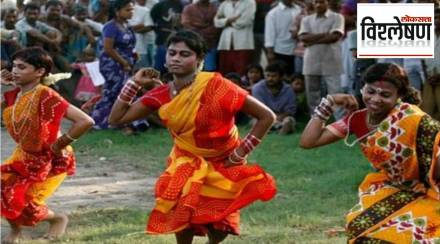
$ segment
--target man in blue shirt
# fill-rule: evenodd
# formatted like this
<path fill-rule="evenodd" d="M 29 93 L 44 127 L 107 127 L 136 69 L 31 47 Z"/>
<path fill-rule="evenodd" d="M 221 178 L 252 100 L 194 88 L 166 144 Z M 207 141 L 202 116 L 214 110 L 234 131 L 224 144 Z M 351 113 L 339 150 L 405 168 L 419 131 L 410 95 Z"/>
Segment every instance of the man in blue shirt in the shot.
<path fill-rule="evenodd" d="M 267 66 L 265 75 L 265 79 L 253 86 L 252 91 L 252 95 L 267 106 L 277 115 L 277 119 L 272 128 L 272 129 L 277 131 L 281 134 L 288 134 L 294 132 L 296 123 L 294 117 L 297 107 L 295 94 L 291 86 L 287 84 L 283 81 L 284 73 L 285 72 L 282 63 L 274 63 Z"/>

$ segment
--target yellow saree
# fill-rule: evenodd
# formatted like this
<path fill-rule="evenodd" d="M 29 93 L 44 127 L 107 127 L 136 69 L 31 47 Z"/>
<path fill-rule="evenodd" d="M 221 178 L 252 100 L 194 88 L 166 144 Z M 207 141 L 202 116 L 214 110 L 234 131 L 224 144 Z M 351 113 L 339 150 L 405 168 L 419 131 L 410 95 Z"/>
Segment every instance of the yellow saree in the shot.
<path fill-rule="evenodd" d="M 385 120 L 379 126 L 376 132 L 361 143 L 362 151 L 377 172 L 368 174 L 359 187 L 359 203 L 347 214 L 347 233 L 350 243 L 436 243 L 440 241 L 440 205 L 439 182 L 434 180 L 435 161 L 440 157 L 440 123 L 433 120 L 417 107 L 404 103 L 397 105 Z"/>

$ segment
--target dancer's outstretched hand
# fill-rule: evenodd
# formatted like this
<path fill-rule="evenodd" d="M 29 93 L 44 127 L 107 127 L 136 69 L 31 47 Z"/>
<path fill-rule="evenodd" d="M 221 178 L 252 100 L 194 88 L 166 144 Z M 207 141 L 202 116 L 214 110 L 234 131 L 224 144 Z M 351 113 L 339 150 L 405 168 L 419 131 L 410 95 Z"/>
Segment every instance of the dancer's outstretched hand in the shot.
<path fill-rule="evenodd" d="M 353 95 L 343 94 L 332 94 L 331 97 L 333 97 L 334 102 L 336 106 L 341 107 L 349 111 L 351 111 L 355 110 L 359 108 L 359 105 L 356 99 Z"/>
<path fill-rule="evenodd" d="M 156 70 L 153 68 L 141 68 L 143 69 L 138 70 L 133 78 L 134 81 L 139 85 L 147 89 L 154 87 L 158 85 L 162 85 L 163 83 L 159 80 L 160 76 L 160 72 Z"/>

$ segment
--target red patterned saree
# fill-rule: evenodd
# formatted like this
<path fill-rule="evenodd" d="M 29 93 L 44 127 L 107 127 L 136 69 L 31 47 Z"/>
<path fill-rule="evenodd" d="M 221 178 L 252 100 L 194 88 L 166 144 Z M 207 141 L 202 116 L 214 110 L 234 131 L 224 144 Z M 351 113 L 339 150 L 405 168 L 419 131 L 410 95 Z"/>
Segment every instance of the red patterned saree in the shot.
<path fill-rule="evenodd" d="M 72 149 L 68 148 L 68 157 L 56 157 L 49 148 L 59 135 L 60 123 L 69 105 L 62 97 L 50 88 L 43 85 L 39 85 L 21 96 L 18 89 L 4 93 L 4 101 L 7 106 L 3 113 L 4 122 L 9 133 L 17 144 L 17 146 L 12 154 L 1 166 L 1 216 L 16 224 L 32 226 L 45 218 L 48 212 L 45 201 L 58 187 L 67 175 L 73 174 L 75 170 L 75 161 Z"/>
<path fill-rule="evenodd" d="M 157 181 L 155 190 L 156 204 L 149 217 L 146 232 L 152 234 L 174 233 L 190 227 L 199 235 L 205 234 L 207 230 L 206 225 L 210 224 L 215 228 L 233 234 L 239 234 L 239 210 L 257 200 L 268 201 L 275 195 L 276 191 L 275 183 L 272 177 L 264 172 L 259 165 L 246 165 L 224 168 L 224 162 L 231 151 L 240 144 L 240 140 L 237 129 L 234 123 L 234 115 L 241 109 L 248 93 L 216 73 L 203 72 L 198 74 L 193 84 L 171 100 L 168 86 L 164 85 L 149 92 L 140 99 L 143 104 L 152 108 L 159 108 L 159 114 L 169 130 L 174 140 L 174 146 L 167 160 L 167 168 Z"/>

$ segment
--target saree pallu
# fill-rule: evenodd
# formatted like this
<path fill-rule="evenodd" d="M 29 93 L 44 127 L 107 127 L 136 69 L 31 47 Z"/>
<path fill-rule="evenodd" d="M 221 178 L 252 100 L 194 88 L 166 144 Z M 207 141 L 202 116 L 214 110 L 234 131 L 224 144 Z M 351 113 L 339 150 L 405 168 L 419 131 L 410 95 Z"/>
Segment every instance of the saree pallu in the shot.
<path fill-rule="evenodd" d="M 438 243 L 440 239 L 440 205 L 439 182 L 434 181 L 434 175 L 436 162 L 440 156 L 440 123 L 432 119 L 417 107 L 406 103 L 398 103 L 385 120 L 381 122 L 377 130 L 360 144 L 364 154 L 378 172 L 368 174 L 359 187 L 359 203 L 351 209 L 347 216 L 347 232 L 349 243 Z"/>
<path fill-rule="evenodd" d="M 208 224 L 217 229 L 232 234 L 239 234 L 239 210 L 257 200 L 268 201 L 275 195 L 276 189 L 274 179 L 257 165 L 243 165 L 227 168 L 222 165 L 231 151 L 240 144 L 237 128 L 234 124 L 234 114 L 239 111 L 245 100 L 247 93 L 215 73 L 201 72 L 197 76 L 192 85 L 184 90 L 169 102 L 160 107 L 159 114 L 167 126 L 174 139 L 174 146 L 167 160 L 167 168 L 157 181 L 155 190 L 156 204 L 149 217 L 146 229 L 146 233 L 155 234 L 175 233 L 190 227 L 198 235 L 206 234 Z"/>
<path fill-rule="evenodd" d="M 12 154 L 1 166 L 1 216 L 16 224 L 32 226 L 47 217 L 48 210 L 45 201 L 58 187 L 67 175 L 73 174 L 75 170 L 75 160 L 72 148 L 67 147 L 67 156 L 56 156 L 50 151 L 50 146 L 58 138 L 61 121 L 69 105 L 65 100 L 54 91 L 46 86 L 39 85 L 24 95 L 18 96 L 20 90 L 15 90 L 5 93 L 5 102 L 7 106 L 3 114 L 5 125 L 9 133 L 17 144 L 17 146 Z"/>

